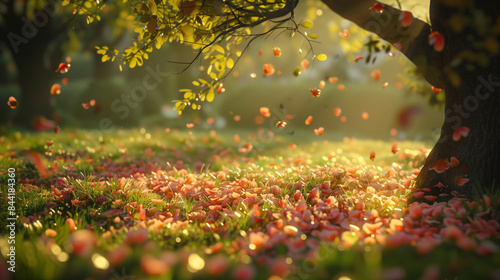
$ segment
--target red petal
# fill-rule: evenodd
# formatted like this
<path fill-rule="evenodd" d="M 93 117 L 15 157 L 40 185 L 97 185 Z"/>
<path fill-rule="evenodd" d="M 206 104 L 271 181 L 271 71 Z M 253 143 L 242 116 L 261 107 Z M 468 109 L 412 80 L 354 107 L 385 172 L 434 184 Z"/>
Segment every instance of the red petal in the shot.
<path fill-rule="evenodd" d="M 376 151 L 371 151 L 370 154 L 370 158 L 373 162 L 374 161 L 376 153 L 374 152 Z"/>
<path fill-rule="evenodd" d="M 329 79 L 328 79 L 330 83 L 336 83 L 338 81 L 338 77 L 329 77 Z"/>
<path fill-rule="evenodd" d="M 54 84 L 53 84 L 51 88 L 50 93 L 54 95 L 60 94 L 61 90 L 61 85 L 57 83 L 56 83 Z"/>
<path fill-rule="evenodd" d="M 7 103 L 9 107 L 12 107 L 10 108 L 14 109 L 16 108 L 18 104 L 16 98 L 15 99 L 12 95 L 10 98 L 9 96 L 9 99 Z"/>
<path fill-rule="evenodd" d="M 307 125 L 310 125 L 313 119 L 313 117 L 312 116 L 307 116 L 309 117 L 305 120 L 305 124 Z"/>
<path fill-rule="evenodd" d="M 278 47 L 274 47 L 273 50 L 273 55 L 276 57 L 280 57 L 281 55 L 281 49 Z"/>
<path fill-rule="evenodd" d="M 305 59 L 301 61 L 301 66 L 303 70 L 303 71 L 307 71 L 308 70 L 309 62 L 307 59 Z"/>
<path fill-rule="evenodd" d="M 313 97 L 317 97 L 321 94 L 321 90 L 316 88 L 312 88 L 314 89 L 310 89 L 311 93 L 312 93 Z"/>
<path fill-rule="evenodd" d="M 433 201 L 437 199 L 439 197 L 431 195 L 427 195 L 425 196 L 424 197 L 424 198 L 430 201 Z"/>
<path fill-rule="evenodd" d="M 401 149 L 399 148 L 397 143 L 396 143 L 392 145 L 392 149 L 391 150 L 393 154 L 395 154 Z"/>
<path fill-rule="evenodd" d="M 364 58 L 363 56 L 359 56 L 355 58 L 354 59 L 355 63 L 356 62 Z"/>
<path fill-rule="evenodd" d="M 381 3 L 375 3 L 370 9 L 370 10 L 375 11 L 379 13 L 383 13 L 385 5 Z"/>
<path fill-rule="evenodd" d="M 317 128 L 319 129 L 314 129 L 315 134 L 318 135 L 322 135 L 324 131 L 324 128 L 322 127 Z"/>
<path fill-rule="evenodd" d="M 346 29 L 344 29 L 343 32 L 339 32 L 339 36 L 343 38 L 348 38 L 349 36 L 349 31 Z"/>
<path fill-rule="evenodd" d="M 429 36 L 429 45 L 433 45 L 434 46 L 434 50 L 439 52 L 443 50 L 444 48 L 444 43 L 445 45 L 444 37 L 437 31 L 433 31 Z"/>
<path fill-rule="evenodd" d="M 460 176 L 456 176 L 454 180 L 455 182 L 458 186 L 462 186 L 468 182 L 469 180 L 468 178 L 464 178 Z"/>
<path fill-rule="evenodd" d="M 334 107 L 333 112 L 336 117 L 339 117 L 341 114 L 342 110 L 339 108 L 335 108 Z"/>
<path fill-rule="evenodd" d="M 407 11 L 402 11 L 399 17 L 399 19 L 403 27 L 407 27 L 410 26 L 413 20 L 413 16 L 411 12 Z"/>
<path fill-rule="evenodd" d="M 467 137 L 470 131 L 470 129 L 468 127 L 464 126 L 457 128 L 454 132 L 452 137 L 453 141 L 457 141 L 460 140 L 461 137 Z"/>
<path fill-rule="evenodd" d="M 459 166 L 460 162 L 459 164 L 459 160 L 455 157 L 451 157 L 450 160 L 450 167 L 455 167 Z"/>
<path fill-rule="evenodd" d="M 425 192 L 414 192 L 416 193 L 412 193 L 412 196 L 418 199 L 424 196 Z"/>
<path fill-rule="evenodd" d="M 441 89 L 439 88 L 437 88 L 433 86 L 431 88 L 433 92 L 433 93 L 437 94 L 441 92 Z"/>
<path fill-rule="evenodd" d="M 441 173 L 445 171 L 449 168 L 449 164 L 448 161 L 444 160 L 439 160 L 435 162 L 429 167 L 429 170 L 434 170 L 438 173 Z"/>
<path fill-rule="evenodd" d="M 267 107 L 262 107 L 260 108 L 260 112 L 263 116 L 268 117 L 270 117 L 271 113 L 270 115 L 269 108 Z"/>
<path fill-rule="evenodd" d="M 381 75 L 381 74 L 380 70 L 376 69 L 372 71 L 370 75 L 375 81 L 378 81 L 380 79 Z"/>
<path fill-rule="evenodd" d="M 274 74 L 275 72 L 274 66 L 271 64 L 264 64 L 263 67 L 264 77 L 266 77 Z"/>
<path fill-rule="evenodd" d="M 56 72 L 60 72 L 62 74 L 67 73 L 69 71 L 70 65 L 71 64 L 61 63 L 60 62 L 58 69 L 57 68 Z"/>

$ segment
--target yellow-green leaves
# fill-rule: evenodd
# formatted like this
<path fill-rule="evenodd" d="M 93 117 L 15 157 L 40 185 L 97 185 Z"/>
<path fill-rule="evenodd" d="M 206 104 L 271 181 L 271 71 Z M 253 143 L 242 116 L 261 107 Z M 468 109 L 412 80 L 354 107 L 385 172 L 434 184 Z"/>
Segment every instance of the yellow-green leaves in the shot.
<path fill-rule="evenodd" d="M 214 100 L 214 96 L 215 96 L 213 88 L 211 88 L 207 94 L 206 99 L 208 102 L 212 102 Z"/>
<path fill-rule="evenodd" d="M 139 2 L 134 5 L 134 10 L 135 8 L 136 12 L 140 14 L 147 13 L 149 12 L 149 9 L 147 5 L 141 2 Z"/>
<path fill-rule="evenodd" d="M 297 77 L 302 74 L 301 68 L 302 67 L 298 66 L 294 69 L 293 74 L 296 78 Z"/>
<path fill-rule="evenodd" d="M 320 54 L 316 56 L 316 59 L 320 61 L 325 61 L 327 58 L 328 57 L 324 54 Z"/>
<path fill-rule="evenodd" d="M 157 6 L 154 0 L 148 0 L 147 2 L 147 6 L 151 12 L 152 14 L 156 14 L 157 12 Z"/>
<path fill-rule="evenodd" d="M 308 21 L 304 21 L 301 25 L 302 27 L 307 28 L 307 29 L 312 28 L 313 24 L 312 22 Z"/>
<path fill-rule="evenodd" d="M 232 69 L 234 66 L 234 62 L 232 58 L 228 58 L 226 64 L 226 66 L 230 69 Z"/>

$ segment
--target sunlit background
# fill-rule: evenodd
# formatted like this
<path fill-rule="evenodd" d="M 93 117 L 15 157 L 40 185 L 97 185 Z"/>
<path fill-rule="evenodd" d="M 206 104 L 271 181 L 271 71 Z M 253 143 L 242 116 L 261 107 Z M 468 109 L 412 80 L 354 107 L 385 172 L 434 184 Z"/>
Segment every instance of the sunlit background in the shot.
<path fill-rule="evenodd" d="M 61 95 L 50 96 L 63 125 L 83 128 L 98 128 L 103 119 L 110 120 L 110 127 L 117 129 L 124 127 L 159 127 L 163 129 L 186 129 L 186 123 L 193 123 L 197 130 L 231 130 L 270 131 L 274 134 L 289 134 L 299 138 L 313 136 L 315 128 L 324 127 L 324 137 L 339 139 L 346 137 L 386 139 L 390 137 L 402 139 L 434 140 L 443 121 L 442 107 L 429 105 L 429 100 L 442 101 L 443 93 L 436 95 L 431 91 L 431 87 L 409 73 L 414 67 L 394 49 L 389 53 L 381 52 L 366 63 L 367 50 L 363 45 L 369 41 L 367 33 L 322 6 L 319 1 L 302 1 L 296 10 L 296 21 L 311 20 L 315 25 L 306 31 L 316 34 L 319 39 L 313 40 L 305 34 L 275 33 L 253 42 L 224 82 L 224 92 L 218 94 L 212 103 L 202 103 L 201 110 L 186 109 L 181 117 L 173 109 L 173 100 L 183 97 L 178 89 L 189 88 L 193 80 L 204 77 L 208 66 L 206 62 L 195 60 L 187 70 L 179 74 L 196 55 L 196 51 L 184 45 L 171 44 L 153 53 L 142 67 L 120 71 L 117 63 L 98 63 L 94 49 L 83 47 L 87 43 L 73 37 L 64 45 L 68 50 L 66 55 L 71 57 L 71 70 L 66 75 L 68 83 L 63 85 Z M 20 90 L 16 82 L 17 69 L 7 51 L 0 58 L 2 72 L 0 98 L 5 101 L 10 96 L 20 97 Z M 171 74 L 158 80 L 151 79 L 155 86 L 147 91 L 140 101 L 125 101 L 133 92 L 135 87 L 143 85 L 145 76 L 151 76 L 151 70 Z M 414 15 L 424 20 L 428 16 L 421 12 L 427 10 L 425 4 L 415 1 L 406 1 L 403 8 L 411 9 Z M 0 114 L 1 123 L 9 123 L 17 112 L 5 107 Z M 126 35 L 115 47 L 119 49 L 127 45 L 132 37 L 132 33 Z M 276 72 L 264 77 L 263 64 L 271 64 Z M 320 97 L 313 98 L 310 89 L 323 87 Z M 269 107 L 271 117 L 263 117 L 259 111 L 261 107 Z M 324 61 L 313 60 L 312 56 L 324 53 L 329 57 Z M 80 104 L 96 100 L 96 105 L 86 110 Z M 337 34 L 346 28 L 351 35 L 345 39 Z M 415 92 L 414 88 L 423 86 L 428 92 L 424 95 Z M 281 57 L 275 57 L 272 50 L 277 46 L 281 49 Z M 314 119 L 309 126 L 304 124 L 309 115 Z M 280 121 L 285 121 L 286 125 L 280 129 L 275 126 Z M 342 113 L 337 117 L 333 111 L 338 107 Z M 306 71 L 305 60 L 309 63 Z M 375 80 L 378 71 L 380 78 Z"/>

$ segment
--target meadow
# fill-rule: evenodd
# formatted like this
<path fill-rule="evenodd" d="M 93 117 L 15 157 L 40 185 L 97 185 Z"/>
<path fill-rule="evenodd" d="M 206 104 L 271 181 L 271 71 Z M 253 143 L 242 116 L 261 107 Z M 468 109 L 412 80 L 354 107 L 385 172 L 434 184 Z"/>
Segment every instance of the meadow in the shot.
<path fill-rule="evenodd" d="M 500 194 L 481 196 L 471 201 L 453 195 L 444 202 L 439 202 L 443 197 L 426 196 L 425 190 L 415 192 L 412 182 L 432 146 L 431 142 L 366 140 L 350 138 L 333 141 L 328 133 L 318 136 L 311 130 L 293 135 L 255 131 L 218 132 L 184 129 L 121 129 L 109 134 L 62 127 L 60 132 L 29 133 L 4 128 L 4 136 L 0 136 L 1 229 L 0 244 L 0 279 L 302 279 L 500 279 Z M 411 195 L 424 198 L 427 203 L 406 203 Z"/>

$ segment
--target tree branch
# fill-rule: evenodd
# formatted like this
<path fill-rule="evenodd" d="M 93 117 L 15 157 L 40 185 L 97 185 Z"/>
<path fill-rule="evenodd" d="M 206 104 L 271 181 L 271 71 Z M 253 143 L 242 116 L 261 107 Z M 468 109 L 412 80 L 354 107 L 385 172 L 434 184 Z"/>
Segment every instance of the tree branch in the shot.
<path fill-rule="evenodd" d="M 402 11 L 399 9 L 386 5 L 382 14 L 369 9 L 378 1 L 370 0 L 322 0 L 330 9 L 346 19 L 351 21 L 360 27 L 379 36 L 381 38 L 393 44 L 397 42 L 401 43 L 400 51 L 411 61 L 415 64 L 428 82 L 434 86 L 442 88 L 444 83 L 439 65 L 436 61 L 432 47 L 428 43 L 428 37 L 431 32 L 431 26 L 420 19 L 414 18 L 410 26 L 406 27 L 402 26 L 399 17 Z"/>

